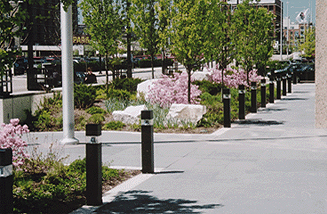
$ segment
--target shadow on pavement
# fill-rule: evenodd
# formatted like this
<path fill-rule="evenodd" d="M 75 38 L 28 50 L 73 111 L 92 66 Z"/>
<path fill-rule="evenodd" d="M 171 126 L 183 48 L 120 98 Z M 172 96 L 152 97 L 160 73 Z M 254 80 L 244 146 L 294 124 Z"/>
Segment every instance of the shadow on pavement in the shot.
<path fill-rule="evenodd" d="M 192 200 L 178 199 L 158 199 L 157 197 L 151 196 L 149 191 L 133 190 L 135 191 L 129 191 L 119 196 L 113 201 L 103 206 L 95 212 L 99 214 L 110 213 L 120 214 L 135 213 L 185 213 L 200 214 L 201 210 L 208 209 L 213 209 L 217 207 L 222 207 L 222 204 L 216 204 L 196 205 L 197 201 Z"/>
<path fill-rule="evenodd" d="M 282 98 L 283 102 L 284 100 L 287 101 L 295 101 L 304 100 L 308 100 L 308 98 Z"/>
<path fill-rule="evenodd" d="M 261 109 L 260 112 L 273 112 L 284 111 L 288 109 L 286 108 L 263 108 L 265 109 Z"/>
<path fill-rule="evenodd" d="M 245 120 L 235 121 L 233 123 L 237 124 L 246 125 L 255 125 L 264 126 L 277 125 L 281 125 L 284 123 L 282 122 L 274 121 L 270 121 L 269 119 L 269 121 L 254 119 L 249 119 Z"/>

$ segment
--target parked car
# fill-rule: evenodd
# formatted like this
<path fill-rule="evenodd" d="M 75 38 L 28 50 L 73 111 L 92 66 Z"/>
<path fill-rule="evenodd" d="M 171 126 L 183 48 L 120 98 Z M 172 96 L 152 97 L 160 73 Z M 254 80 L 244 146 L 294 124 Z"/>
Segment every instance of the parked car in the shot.
<path fill-rule="evenodd" d="M 24 74 L 27 70 L 28 65 L 28 61 L 26 57 L 21 57 L 17 58 L 14 64 L 14 75 L 19 75 Z"/>
<path fill-rule="evenodd" d="M 299 82 L 304 81 L 314 81 L 315 79 L 315 64 L 313 63 L 309 63 L 311 64 L 305 64 L 301 69 L 300 68 L 298 72 Z"/>

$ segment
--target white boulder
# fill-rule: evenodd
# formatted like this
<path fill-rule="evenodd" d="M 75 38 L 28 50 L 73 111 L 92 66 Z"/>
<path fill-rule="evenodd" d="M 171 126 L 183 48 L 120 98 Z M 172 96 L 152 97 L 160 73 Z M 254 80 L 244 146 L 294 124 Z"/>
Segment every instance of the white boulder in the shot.
<path fill-rule="evenodd" d="M 142 110 L 146 110 L 147 109 L 145 105 L 140 105 L 136 106 L 131 106 L 127 107 L 124 111 L 114 111 L 112 114 L 114 120 L 116 121 L 120 121 L 126 124 L 132 124 L 139 123 L 139 121 L 141 113 Z"/>
<path fill-rule="evenodd" d="M 193 104 L 172 104 L 172 106 L 171 106 L 168 114 L 167 115 L 167 119 L 169 120 L 173 119 L 176 122 L 180 124 L 183 122 L 190 122 L 194 124 L 195 124 L 200 120 L 201 120 L 203 116 L 206 112 L 206 106 Z"/>
<path fill-rule="evenodd" d="M 203 71 L 195 71 L 192 75 L 192 77 L 194 81 L 197 80 L 201 81 L 204 80 L 209 80 L 208 75 L 211 75 L 211 71 L 210 73 L 207 68 L 204 68 Z"/>
<path fill-rule="evenodd" d="M 148 95 L 148 91 L 149 93 L 150 88 L 154 82 L 158 81 L 158 79 L 150 79 L 152 80 L 147 80 L 142 82 L 137 85 L 137 97 L 140 97 L 142 94 L 147 101 Z"/>

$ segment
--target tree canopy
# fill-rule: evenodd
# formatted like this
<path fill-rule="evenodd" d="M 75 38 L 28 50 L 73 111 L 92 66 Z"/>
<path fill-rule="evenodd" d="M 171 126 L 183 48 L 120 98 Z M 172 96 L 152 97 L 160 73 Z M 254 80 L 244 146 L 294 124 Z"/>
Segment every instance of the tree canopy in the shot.
<path fill-rule="evenodd" d="M 158 29 L 159 22 L 158 17 L 157 11 L 155 10 L 155 6 L 156 0 L 132 0 L 133 5 L 131 9 L 133 12 L 132 20 L 134 24 L 134 31 L 139 39 L 141 47 L 145 48 L 151 56 L 152 74 L 152 78 L 154 78 L 154 70 L 153 66 L 154 56 L 158 51 L 159 38 Z"/>
<path fill-rule="evenodd" d="M 300 45 L 300 49 L 305 53 L 301 56 L 308 58 L 314 58 L 315 56 L 315 28 L 310 28 L 306 30 L 304 35 L 305 39 L 303 44 Z"/>

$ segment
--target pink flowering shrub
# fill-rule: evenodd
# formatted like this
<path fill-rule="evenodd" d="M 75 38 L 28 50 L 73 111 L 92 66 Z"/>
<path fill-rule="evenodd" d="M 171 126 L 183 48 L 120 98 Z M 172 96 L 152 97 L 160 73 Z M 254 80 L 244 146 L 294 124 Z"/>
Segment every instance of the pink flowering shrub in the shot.
<path fill-rule="evenodd" d="M 249 87 L 249 85 L 247 82 L 247 75 L 245 71 L 241 69 L 240 70 L 232 69 L 227 69 L 224 73 L 224 79 L 223 77 L 224 85 L 225 85 L 229 88 L 238 88 L 239 85 L 245 85 L 245 87 Z M 222 71 L 216 68 L 212 68 L 214 69 L 207 69 L 212 72 L 211 73 L 208 77 L 209 77 L 209 81 L 210 80 L 217 83 L 222 83 Z M 263 77 L 259 75 L 258 75 L 256 70 L 251 70 L 249 73 L 249 82 L 259 82 Z"/>
<path fill-rule="evenodd" d="M 187 72 L 183 72 L 180 74 L 178 73 L 174 74 L 174 77 L 164 76 L 160 79 L 152 84 L 149 88 L 148 98 L 151 104 L 157 104 L 161 107 L 170 107 L 173 103 L 180 104 L 188 104 L 188 76 Z M 196 85 L 191 84 L 191 104 L 199 104 L 199 97 L 201 92 Z M 193 79 L 190 80 L 193 81 Z"/>
<path fill-rule="evenodd" d="M 0 148 L 4 149 L 7 148 L 12 148 L 13 154 L 13 165 L 15 166 L 19 166 L 23 164 L 26 157 L 27 159 L 28 155 L 24 149 L 27 145 L 27 143 L 21 139 L 22 135 L 29 132 L 28 126 L 26 125 L 23 126 L 19 125 L 19 119 L 15 118 L 17 119 L 11 119 L 9 124 L 1 124 L 0 133 Z"/>

